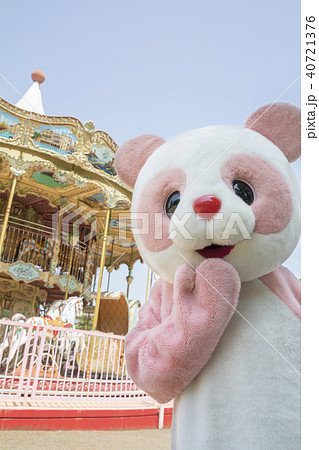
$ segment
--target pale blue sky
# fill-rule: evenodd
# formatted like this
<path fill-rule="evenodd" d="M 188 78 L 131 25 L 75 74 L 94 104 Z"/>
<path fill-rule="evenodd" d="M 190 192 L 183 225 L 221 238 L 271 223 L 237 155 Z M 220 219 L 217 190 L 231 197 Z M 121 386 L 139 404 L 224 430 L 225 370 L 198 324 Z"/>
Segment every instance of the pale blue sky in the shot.
<path fill-rule="evenodd" d="M 42 69 L 46 75 L 46 81 L 42 87 L 45 112 L 52 115 L 72 115 L 83 121 L 92 120 L 97 127 L 106 130 L 118 144 L 131 137 L 143 133 L 154 133 L 168 138 L 188 129 L 217 124 L 242 125 L 249 114 L 259 106 L 276 100 L 300 75 L 300 3 L 296 0 L 238 1 L 181 0 L 177 1 L 105 0 L 101 1 L 67 0 L 42 1 L 13 0 L 7 3 L 1 19 L 2 47 L 0 72 L 19 92 L 24 93 L 31 85 L 30 74 L 35 69 Z M 135 279 L 132 285 L 132 298 L 143 298 L 145 273 L 136 266 Z M 13 103 L 18 102 L 19 94 L 0 76 L 0 96 Z M 279 99 L 300 106 L 300 80 Z M 111 288 L 125 289 L 124 270 L 112 277 Z M 299 250 L 290 261 L 288 266 L 300 277 Z M 300 164 L 295 164 L 298 177 Z"/>

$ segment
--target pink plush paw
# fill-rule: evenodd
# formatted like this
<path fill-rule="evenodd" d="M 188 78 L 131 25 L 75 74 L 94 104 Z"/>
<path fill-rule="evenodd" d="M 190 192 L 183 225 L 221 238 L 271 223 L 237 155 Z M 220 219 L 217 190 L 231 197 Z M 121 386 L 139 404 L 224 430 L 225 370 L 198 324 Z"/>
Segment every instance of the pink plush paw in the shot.
<path fill-rule="evenodd" d="M 190 299 L 194 305 L 195 298 L 202 304 L 213 301 L 215 302 L 227 303 L 233 307 L 236 307 L 240 288 L 240 279 L 238 273 L 232 265 L 221 259 L 205 259 L 196 269 L 188 265 L 181 266 L 176 272 L 174 285 L 178 292 L 179 297 L 185 302 Z"/>
<path fill-rule="evenodd" d="M 179 287 L 179 291 L 181 295 L 185 292 L 186 295 L 192 293 L 195 287 L 196 277 L 196 269 L 192 268 L 189 264 L 184 264 L 178 268 L 175 274 L 175 278 L 174 285 Z"/>
<path fill-rule="evenodd" d="M 210 291 L 214 296 L 217 295 L 226 301 L 229 301 L 233 306 L 237 305 L 237 302 L 241 284 L 239 275 L 234 267 L 229 263 L 220 258 L 215 259 L 206 259 L 196 268 L 196 289 L 209 293 Z"/>

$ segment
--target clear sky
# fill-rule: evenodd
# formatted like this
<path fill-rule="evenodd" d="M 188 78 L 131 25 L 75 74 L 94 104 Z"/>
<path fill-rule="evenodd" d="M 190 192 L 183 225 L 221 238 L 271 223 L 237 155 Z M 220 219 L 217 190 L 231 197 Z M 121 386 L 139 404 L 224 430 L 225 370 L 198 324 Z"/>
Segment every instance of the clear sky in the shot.
<path fill-rule="evenodd" d="M 133 136 L 144 133 L 155 133 L 167 139 L 185 130 L 214 124 L 242 125 L 249 114 L 262 105 L 279 99 L 300 106 L 300 81 L 296 81 L 300 74 L 300 3 L 296 0 L 239 1 L 235 0 L 214 1 L 210 0 L 112 0 L 94 1 L 74 0 L 45 2 L 40 0 L 13 0 L 6 3 L 1 22 L 2 47 L 0 72 L 11 84 L 0 77 L 0 96 L 15 104 L 21 97 L 15 89 L 23 93 L 31 86 L 30 74 L 35 69 L 44 70 L 47 80 L 42 86 L 44 108 L 47 114 L 74 116 L 83 121 L 92 120 L 97 128 L 106 130 L 118 144 Z M 130 297 L 144 300 L 145 270 L 136 266 Z M 122 268 L 116 275 L 112 274 L 111 289 L 125 289 L 126 269 Z M 287 263 L 296 276 L 300 277 L 300 246 Z M 300 164 L 295 162 L 294 166 L 299 180 Z"/>

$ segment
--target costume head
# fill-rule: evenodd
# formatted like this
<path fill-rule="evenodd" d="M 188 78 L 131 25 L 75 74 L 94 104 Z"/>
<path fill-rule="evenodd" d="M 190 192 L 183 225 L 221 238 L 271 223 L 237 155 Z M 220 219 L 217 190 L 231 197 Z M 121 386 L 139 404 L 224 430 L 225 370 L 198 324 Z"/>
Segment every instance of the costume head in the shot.
<path fill-rule="evenodd" d="M 167 281 L 173 283 L 176 269 L 184 263 L 197 267 L 205 258 L 222 258 L 232 264 L 238 272 L 242 281 L 249 281 L 272 271 L 287 259 L 298 243 L 300 232 L 299 186 L 289 163 L 300 157 L 300 110 L 292 105 L 279 103 L 261 107 L 247 119 L 245 127 L 211 126 L 186 132 L 166 142 L 162 138 L 151 135 L 144 135 L 129 140 L 120 147 L 116 155 L 115 168 L 121 179 L 133 189 L 132 209 L 133 233 L 143 259 L 158 275 Z"/>

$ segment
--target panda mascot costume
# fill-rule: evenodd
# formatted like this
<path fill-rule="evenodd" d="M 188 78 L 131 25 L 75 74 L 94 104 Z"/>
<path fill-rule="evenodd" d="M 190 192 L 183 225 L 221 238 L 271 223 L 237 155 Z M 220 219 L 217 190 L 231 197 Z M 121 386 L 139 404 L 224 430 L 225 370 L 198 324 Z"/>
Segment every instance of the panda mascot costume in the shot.
<path fill-rule="evenodd" d="M 125 349 L 128 371 L 137 385 L 161 403 L 174 399 L 172 434 L 172 448 L 179 450 L 300 449 L 300 286 L 298 281 L 282 264 L 296 248 L 300 234 L 300 208 L 299 187 L 289 163 L 300 157 L 300 109 L 285 103 L 262 106 L 248 118 L 244 127 L 211 126 L 186 132 L 168 141 L 153 135 L 143 135 L 129 140 L 120 147 L 116 155 L 115 168 L 122 181 L 133 189 L 132 208 L 133 232 L 142 258 L 160 278 L 153 287 L 147 302 L 140 311 L 138 325 L 126 336 Z"/>

